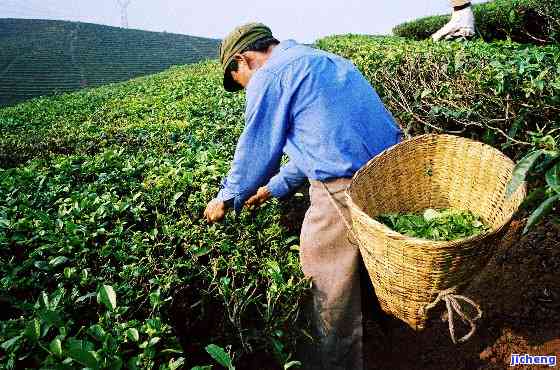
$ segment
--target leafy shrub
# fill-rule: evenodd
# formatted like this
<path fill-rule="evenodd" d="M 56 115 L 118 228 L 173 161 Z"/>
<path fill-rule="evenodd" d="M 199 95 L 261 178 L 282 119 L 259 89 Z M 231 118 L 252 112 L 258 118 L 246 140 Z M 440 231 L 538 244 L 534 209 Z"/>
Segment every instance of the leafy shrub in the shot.
<path fill-rule="evenodd" d="M 294 364 L 290 356 L 303 324 L 298 321 L 300 302 L 309 287 L 300 270 L 297 251 L 298 238 L 281 225 L 281 212 L 275 201 L 255 213 L 229 214 L 223 224 L 209 226 L 202 218 L 204 207 L 217 191 L 220 180 L 226 172 L 243 125 L 243 94 L 231 95 L 221 89 L 221 72 L 217 63 L 204 63 L 190 67 L 175 68 L 160 74 L 93 90 L 36 100 L 0 110 L 0 154 L 5 168 L 0 170 L 0 360 L 3 368 L 143 368 L 178 369 L 214 363 L 242 364 L 252 355 L 265 353 L 282 366 Z"/>
<path fill-rule="evenodd" d="M 518 162 L 514 169 L 512 178 L 507 188 L 507 194 L 512 194 L 518 187 L 522 181 L 529 180 L 536 181 L 541 180 L 539 186 L 536 186 L 528 196 L 523 205 L 525 207 L 530 207 L 536 202 L 538 205 L 531 214 L 523 231 L 525 233 L 553 210 L 556 205 L 560 204 L 560 151 L 558 145 L 560 141 L 560 135 L 559 128 L 555 128 L 547 133 L 545 136 L 533 135 L 533 146 L 529 153 Z M 541 181 L 544 176 L 544 183 Z"/>
<path fill-rule="evenodd" d="M 473 6 L 477 29 L 483 39 L 487 41 L 494 40 L 503 40 L 509 38 L 515 42 L 540 44 L 555 43 L 560 42 L 560 3 L 556 0 L 495 0 L 487 3 L 479 4 Z M 429 37 L 451 19 L 449 15 L 423 17 L 397 26 L 392 30 L 395 35 L 417 40 L 422 40 Z"/>
<path fill-rule="evenodd" d="M 431 35 L 445 25 L 450 19 L 450 15 L 437 15 L 431 16 L 424 17 L 408 22 L 400 24 L 393 28 L 393 34 L 399 36 L 409 38 L 409 39 L 420 40 L 428 39 Z"/>

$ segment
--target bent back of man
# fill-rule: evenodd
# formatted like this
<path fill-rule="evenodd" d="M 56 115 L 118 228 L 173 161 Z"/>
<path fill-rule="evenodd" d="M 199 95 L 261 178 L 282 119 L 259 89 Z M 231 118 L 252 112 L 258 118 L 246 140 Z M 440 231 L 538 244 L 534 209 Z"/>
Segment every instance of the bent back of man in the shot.
<path fill-rule="evenodd" d="M 258 100 L 265 85 L 275 79 L 289 101 L 290 121 L 287 125 L 288 134 L 286 146 L 284 150 L 292 160 L 296 158 L 296 165 L 312 179 L 323 180 L 328 178 L 351 177 L 362 166 L 374 156 L 388 147 L 400 141 L 402 133 L 370 84 L 350 61 L 333 54 L 311 48 L 289 40 L 277 46 L 283 52 L 268 62 L 252 77 L 260 83 L 250 83 L 247 88 L 248 107 L 252 106 L 252 99 Z M 302 156 L 289 156 L 295 152 L 300 152 Z M 311 158 L 306 162 L 297 160 Z M 319 167 L 313 165 L 320 162 Z M 253 111 L 248 109 L 250 115 Z"/>

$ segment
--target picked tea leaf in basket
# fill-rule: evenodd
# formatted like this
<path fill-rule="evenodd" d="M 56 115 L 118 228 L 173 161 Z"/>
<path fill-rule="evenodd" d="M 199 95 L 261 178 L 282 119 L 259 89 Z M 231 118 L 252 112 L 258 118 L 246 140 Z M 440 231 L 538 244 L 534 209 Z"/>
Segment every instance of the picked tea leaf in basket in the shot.
<path fill-rule="evenodd" d="M 382 214 L 376 217 L 376 220 L 386 225 L 395 231 L 408 236 L 432 240 L 454 240 L 479 234 L 488 230 L 490 228 L 484 224 L 482 219 L 468 210 L 442 209 L 437 210 L 429 208 L 419 213 L 392 213 Z"/>

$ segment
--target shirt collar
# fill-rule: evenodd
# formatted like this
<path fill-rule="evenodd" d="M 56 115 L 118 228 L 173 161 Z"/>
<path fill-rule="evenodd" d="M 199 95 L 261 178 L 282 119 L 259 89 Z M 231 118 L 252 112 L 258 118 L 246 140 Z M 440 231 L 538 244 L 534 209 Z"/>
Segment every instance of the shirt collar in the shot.
<path fill-rule="evenodd" d="M 298 45 L 296 41 L 292 39 L 288 39 L 281 42 L 273 48 L 270 58 L 274 58 L 277 55 L 288 49 Z"/>
<path fill-rule="evenodd" d="M 275 59 L 277 57 L 283 52 L 288 49 L 298 45 L 296 41 L 292 39 L 288 39 L 281 42 L 274 47 L 268 59 L 263 67 L 259 68 L 259 70 L 269 64 L 271 60 Z M 247 91 L 252 82 L 255 80 L 255 75 L 253 75 L 245 89 Z M 256 74 L 259 71 L 257 70 Z"/>

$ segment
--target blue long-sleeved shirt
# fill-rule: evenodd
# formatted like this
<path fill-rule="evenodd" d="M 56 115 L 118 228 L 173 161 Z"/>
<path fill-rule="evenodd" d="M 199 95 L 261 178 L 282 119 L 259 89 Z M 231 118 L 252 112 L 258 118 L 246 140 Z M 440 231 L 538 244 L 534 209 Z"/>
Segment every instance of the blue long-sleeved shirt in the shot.
<path fill-rule="evenodd" d="M 247 199 L 265 184 L 274 197 L 282 197 L 292 192 L 308 178 L 321 181 L 333 178 L 350 177 L 369 160 L 380 152 L 402 140 L 402 131 L 369 83 L 351 62 L 336 55 L 301 45 L 292 40 L 286 40 L 275 47 L 266 63 L 253 74 L 246 88 L 245 128 L 239 139 L 230 171 L 216 198 L 225 201 L 233 200 L 234 208 L 238 211 Z M 282 153 L 288 154 L 290 161 L 279 170 Z"/>

